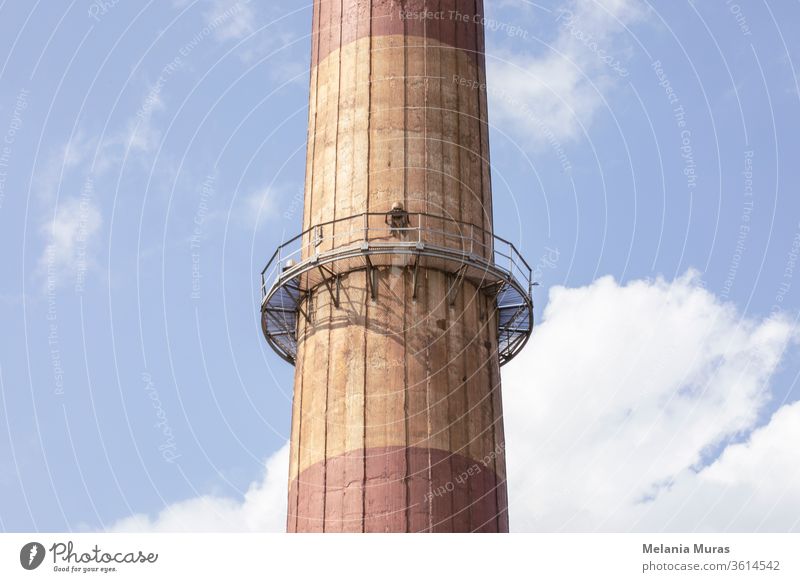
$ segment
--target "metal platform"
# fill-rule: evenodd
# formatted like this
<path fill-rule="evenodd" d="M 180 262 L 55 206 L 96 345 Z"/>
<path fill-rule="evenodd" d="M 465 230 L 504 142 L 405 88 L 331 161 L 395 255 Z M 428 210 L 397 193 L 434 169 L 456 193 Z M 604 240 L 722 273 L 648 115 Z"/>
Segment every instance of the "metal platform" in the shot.
<path fill-rule="evenodd" d="M 319 288 L 330 294 L 337 308 L 341 275 L 366 270 L 369 293 L 376 299 L 374 272 L 380 268 L 401 266 L 412 270 L 415 295 L 418 270 L 431 268 L 453 276 L 453 293 L 458 293 L 459 281 L 468 280 L 496 299 L 498 322 L 498 348 L 500 365 L 507 363 L 524 347 L 533 329 L 532 271 L 513 244 L 477 226 L 440 216 L 399 210 L 386 213 L 364 213 L 315 225 L 278 247 L 261 274 L 262 304 L 262 329 L 270 346 L 287 362 L 294 364 L 297 352 L 298 318 L 312 318 L 304 309 L 306 296 Z"/>

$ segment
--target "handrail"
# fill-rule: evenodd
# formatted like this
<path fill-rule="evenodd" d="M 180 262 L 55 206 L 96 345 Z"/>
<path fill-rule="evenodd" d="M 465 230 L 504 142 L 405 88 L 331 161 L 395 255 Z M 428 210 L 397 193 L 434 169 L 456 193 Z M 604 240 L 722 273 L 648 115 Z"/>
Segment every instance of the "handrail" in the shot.
<path fill-rule="evenodd" d="M 266 283 L 264 277 L 277 258 L 283 258 L 283 250 L 294 244 L 313 232 L 326 231 L 325 227 L 332 226 L 340 223 L 362 219 L 364 223 L 362 229 L 354 229 L 345 234 L 353 234 L 358 230 L 364 230 L 364 242 L 370 242 L 369 231 L 391 234 L 398 232 L 418 232 L 418 242 L 425 242 L 420 235 L 425 232 L 449 238 L 456 238 L 470 241 L 470 253 L 474 253 L 475 243 L 479 240 L 475 235 L 476 229 L 481 236 L 480 241 L 484 240 L 486 235 L 508 247 L 507 255 L 496 248 L 496 245 L 479 242 L 480 247 L 490 252 L 492 262 L 498 256 L 509 261 L 508 272 L 514 276 L 515 267 L 524 276 L 527 270 L 527 283 L 531 285 L 532 269 L 513 243 L 473 223 L 424 212 L 406 212 L 407 217 L 417 217 L 418 226 L 392 227 L 369 227 L 369 217 L 385 217 L 389 214 L 385 212 L 363 212 L 358 214 L 338 218 L 315 224 L 279 245 L 261 272 L 262 280 L 262 292 L 266 292 Z M 469 227 L 472 236 L 459 236 L 444 230 L 422 227 L 421 217 L 439 220 L 462 227 Z M 290 256 L 308 247 L 318 246 L 321 241 L 315 237 L 313 241 L 307 245 L 302 244 Z M 320 240 L 334 240 L 339 236 L 335 234 Z M 466 228 L 458 230 L 466 232 Z"/>

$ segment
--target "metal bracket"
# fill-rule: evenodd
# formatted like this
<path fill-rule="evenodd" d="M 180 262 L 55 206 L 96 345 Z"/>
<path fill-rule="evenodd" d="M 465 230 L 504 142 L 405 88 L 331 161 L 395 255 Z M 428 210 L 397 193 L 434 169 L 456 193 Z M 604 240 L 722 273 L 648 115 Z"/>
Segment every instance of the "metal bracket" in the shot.
<path fill-rule="evenodd" d="M 376 279 L 377 271 L 374 267 L 368 254 L 364 256 L 367 265 L 366 278 L 368 287 L 369 287 L 371 299 L 376 301 L 377 293 L 377 283 Z"/>
<path fill-rule="evenodd" d="M 498 299 L 500 295 L 506 287 L 507 283 L 504 281 L 499 281 L 497 285 L 497 289 L 495 293 L 494 294 L 494 299 L 496 300 Z"/>
<path fill-rule="evenodd" d="M 412 299 L 415 300 L 417 299 L 417 291 L 418 277 L 420 258 L 418 254 L 415 261 L 413 274 L 412 285 L 413 292 L 412 293 Z"/>
<path fill-rule="evenodd" d="M 312 323 L 312 321 L 310 315 L 304 310 L 300 306 L 298 302 L 297 306 L 297 310 L 303 315 L 305 319 L 308 323 Z M 311 302 L 311 293 L 310 291 L 307 295 L 307 299 L 309 306 Z"/>
<path fill-rule="evenodd" d="M 464 275 L 467 269 L 467 264 L 462 264 L 456 273 L 450 275 L 452 283 L 448 291 L 449 295 L 449 304 L 452 308 L 457 298 L 458 292 L 464 279 Z"/>
<path fill-rule="evenodd" d="M 311 318 L 302 308 L 300 304 L 302 303 L 304 296 L 307 297 L 310 305 L 311 292 L 304 293 L 294 281 L 291 283 L 286 282 L 285 287 L 297 293 L 297 298 L 294 298 L 290 293 L 289 296 L 293 301 L 295 310 L 303 315 L 307 322 L 311 323 Z M 277 311 L 272 305 L 268 311 Z M 283 308 L 281 311 L 289 312 L 290 310 Z"/>
<path fill-rule="evenodd" d="M 492 295 L 495 299 L 501 290 L 505 284 L 502 280 L 485 284 L 480 286 L 480 290 Z M 496 289 L 492 292 L 491 291 L 492 289 Z"/>
<path fill-rule="evenodd" d="M 324 266 L 317 266 L 318 269 L 323 278 L 323 282 L 330 294 L 333 304 L 338 310 L 339 306 L 340 276 Z M 331 282 L 332 277 L 336 282 L 336 289 L 335 294 Z M 326 272 L 331 276 L 326 277 Z"/>

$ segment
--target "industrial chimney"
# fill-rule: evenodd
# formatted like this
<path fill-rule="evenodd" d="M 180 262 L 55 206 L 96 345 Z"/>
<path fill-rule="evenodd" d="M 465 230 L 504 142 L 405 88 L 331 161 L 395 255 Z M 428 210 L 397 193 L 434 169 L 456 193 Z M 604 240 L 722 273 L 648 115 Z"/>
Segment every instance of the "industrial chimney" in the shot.
<path fill-rule="evenodd" d="M 505 449 L 499 367 L 523 348 L 532 331 L 531 270 L 512 244 L 493 234 L 482 0 L 314 0 L 306 184 L 302 233 L 279 247 L 262 273 L 262 328 L 271 347 L 296 366 L 293 401 L 287 530 L 293 532 L 508 532 Z"/>

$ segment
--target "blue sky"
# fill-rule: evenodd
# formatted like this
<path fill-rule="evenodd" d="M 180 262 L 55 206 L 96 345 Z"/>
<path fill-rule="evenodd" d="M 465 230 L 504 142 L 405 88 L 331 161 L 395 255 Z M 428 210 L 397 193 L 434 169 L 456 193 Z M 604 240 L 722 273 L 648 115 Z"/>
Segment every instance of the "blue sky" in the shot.
<path fill-rule="evenodd" d="M 800 288 L 800 133 L 797 23 L 800 5 L 788 2 L 539 2 L 486 0 L 487 54 L 496 232 L 516 243 L 537 271 L 536 318 L 542 322 L 524 356 L 510 365 L 504 380 L 508 419 L 512 529 L 798 529 L 800 499 L 791 490 L 797 453 L 779 445 L 800 423 L 796 321 Z M 135 3 L 126 1 L 45 3 L 0 1 L 0 303 L 0 529 L 7 531 L 122 528 L 273 529 L 280 527 L 293 369 L 268 350 L 258 324 L 258 274 L 276 245 L 300 229 L 304 175 L 311 9 L 310 3 L 211 0 Z M 597 504 L 577 489 L 567 501 L 557 491 L 584 478 L 585 466 L 609 466 L 622 457 L 627 471 L 595 471 Z M 716 514 L 670 518 L 705 497 L 724 500 Z M 786 487 L 759 501 L 765 485 L 742 474 L 780 475 Z M 588 447 L 582 431 L 552 419 L 588 420 L 601 451 Z M 525 425 L 541 408 L 550 411 L 533 433 Z M 587 462 L 581 470 L 562 464 L 571 454 Z M 241 517 L 254 507 L 266 513 L 262 521 Z M 601 491 L 621 504 L 610 513 Z M 617 438 L 629 427 L 642 441 Z M 559 447 L 543 453 L 541 440 Z"/>

